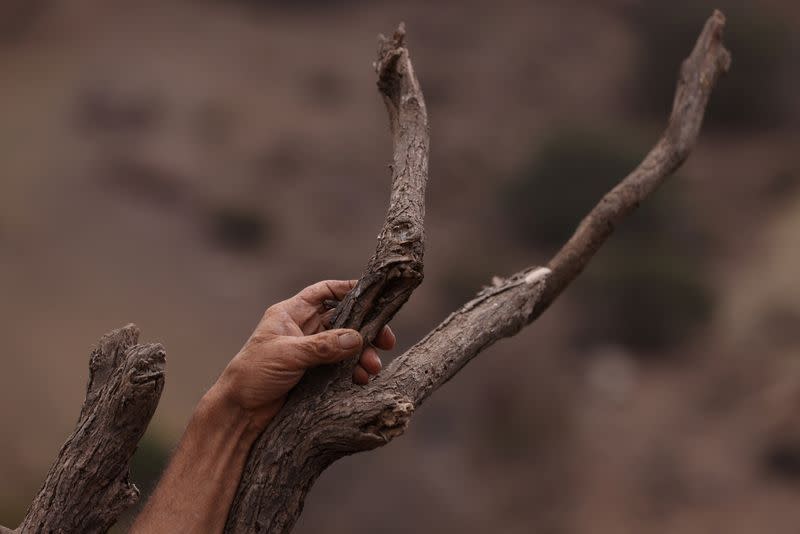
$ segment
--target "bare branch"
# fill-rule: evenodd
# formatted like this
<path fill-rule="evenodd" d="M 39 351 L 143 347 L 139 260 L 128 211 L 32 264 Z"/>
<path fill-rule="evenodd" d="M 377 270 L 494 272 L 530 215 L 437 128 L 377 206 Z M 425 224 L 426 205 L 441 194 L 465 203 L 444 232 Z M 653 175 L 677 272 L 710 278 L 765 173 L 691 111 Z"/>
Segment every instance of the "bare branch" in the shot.
<path fill-rule="evenodd" d="M 550 262 L 547 267 L 534 267 L 523 271 L 479 293 L 477 297 L 449 317 L 424 339 L 394 361 L 364 394 L 368 396 L 376 395 L 376 390 L 387 389 L 397 392 L 416 405 L 454 375 L 478 353 L 501 338 L 512 336 L 540 315 L 582 271 L 623 218 L 635 210 L 641 202 L 658 188 L 686 159 L 696 143 L 710 94 L 718 78 L 729 69 L 731 59 L 721 40 L 726 17 L 716 10 L 708 20 L 690 56 L 683 62 L 668 127 L 662 137 L 637 168 L 612 190 L 606 194 L 581 223 L 575 233 Z"/>
<path fill-rule="evenodd" d="M 347 366 L 311 371 L 252 450 L 226 525 L 226 532 L 289 532 L 302 510 L 305 495 L 321 472 L 340 456 L 381 446 L 403 432 L 417 405 L 448 380 L 481 351 L 501 338 L 513 335 L 540 315 L 583 269 L 623 217 L 628 214 L 685 160 L 697 137 L 709 95 L 719 75 L 727 70 L 731 59 L 721 42 L 724 17 L 716 11 L 706 24 L 694 50 L 683 65 L 668 130 L 638 168 L 602 199 L 547 267 L 532 267 L 485 289 L 394 362 L 366 388 L 353 388 Z M 359 327 L 369 340 L 397 310 L 417 284 L 422 267 L 422 224 L 424 185 L 427 174 L 427 121 L 422 96 L 403 42 L 402 26 L 391 40 L 383 38 L 378 63 L 379 85 L 386 101 L 395 142 L 394 178 L 391 205 L 377 250 L 355 290 L 339 306 L 336 326 Z"/>
<path fill-rule="evenodd" d="M 511 336 L 538 317 L 583 270 L 622 219 L 631 212 L 685 161 L 697 140 L 710 94 L 719 77 L 730 67 L 730 55 L 721 42 L 725 17 L 717 10 L 707 22 L 693 50 L 682 66 L 670 120 L 663 136 L 638 167 L 598 203 L 547 267 L 531 267 L 486 288 L 390 365 L 380 377 L 361 389 L 349 380 L 354 361 L 310 371 L 292 393 L 285 406 L 252 448 L 226 524 L 226 532 L 289 532 L 302 510 L 305 496 L 320 473 L 340 456 L 381 446 L 403 433 L 415 407 L 453 376 L 475 356 L 500 338 Z M 105 532 L 138 497 L 138 490 L 129 482 L 129 462 L 159 400 L 163 388 L 165 356 L 161 345 L 137 345 L 139 330 L 133 324 L 104 336 L 91 356 L 87 396 L 74 432 L 64 445 L 18 531 L 0 527 L 0 534 L 13 532 Z M 381 36 L 377 63 L 378 85 L 387 107 L 394 144 L 390 204 L 376 250 L 355 288 L 338 304 L 333 326 L 359 329 L 369 342 L 394 315 L 422 281 L 424 238 L 424 198 L 428 172 L 428 122 L 424 99 L 404 43 L 405 31 L 402 24 L 390 39 Z"/>
<path fill-rule="evenodd" d="M 89 380 L 86 398 L 74 432 L 62 447 L 41 488 L 18 531 L 27 532 L 105 533 L 122 513 L 138 500 L 139 490 L 129 482 L 129 462 L 157 406 L 164 383 L 165 352 L 159 344 L 136 345 L 140 333 L 133 324 L 104 335 L 91 355 Z"/>
<path fill-rule="evenodd" d="M 658 188 L 688 157 L 697 140 L 711 92 L 720 76 L 729 70 L 731 62 L 730 54 L 721 41 L 726 17 L 719 11 L 715 11 L 707 21 L 690 56 L 682 64 L 671 114 L 667 128 L 662 137 L 637 168 L 604 197 L 582 222 L 573 236 L 551 261 L 549 267 L 552 271 L 541 303 L 537 308 L 540 314 L 572 280 L 580 274 L 593 256 L 623 218 L 636 209 L 641 202 Z"/>
<path fill-rule="evenodd" d="M 375 64 L 379 88 L 387 108 L 394 147 L 390 204 L 375 252 L 358 282 L 338 306 L 332 326 L 359 329 L 366 341 L 371 341 L 402 306 L 422 281 L 424 241 L 424 198 L 428 175 L 428 156 L 429 138 L 426 106 L 405 44 L 405 29 L 402 23 L 391 38 L 379 37 L 378 59 Z M 342 442 L 339 447 L 329 445 L 339 439 L 339 428 L 348 428 L 349 424 L 340 420 L 337 427 L 335 412 L 340 409 L 339 400 L 353 396 L 360 389 L 352 384 L 351 374 L 355 361 L 310 371 L 290 395 L 284 407 L 253 447 L 231 508 L 225 531 L 231 533 L 260 531 L 289 532 L 301 511 L 305 495 L 316 477 L 332 462 L 346 453 L 366 448 L 367 444 Z"/>
<path fill-rule="evenodd" d="M 422 281 L 423 275 L 425 192 L 428 176 L 428 155 L 429 139 L 427 115 L 424 99 L 414 72 L 408 51 L 404 46 L 405 28 L 402 22 L 391 39 L 380 35 L 379 53 L 375 66 L 378 77 L 378 87 L 383 96 L 389 115 L 394 147 L 390 204 L 383 227 L 378 237 L 377 249 L 355 287 L 338 306 L 333 327 L 359 329 L 367 341 L 372 341 L 380 331 L 403 305 Z"/>

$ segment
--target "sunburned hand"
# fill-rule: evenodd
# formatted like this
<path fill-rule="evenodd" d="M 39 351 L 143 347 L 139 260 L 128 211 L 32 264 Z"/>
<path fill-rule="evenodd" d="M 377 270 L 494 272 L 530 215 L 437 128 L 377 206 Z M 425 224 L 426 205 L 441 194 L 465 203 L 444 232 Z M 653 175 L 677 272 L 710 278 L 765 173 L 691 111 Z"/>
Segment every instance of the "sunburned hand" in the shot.
<path fill-rule="evenodd" d="M 356 281 L 323 281 L 306 288 L 293 297 L 269 307 L 252 335 L 224 371 L 217 384 L 226 390 L 227 397 L 253 416 L 255 420 L 266 424 L 282 406 L 288 393 L 300 380 L 307 369 L 323 364 L 338 362 L 362 354 L 353 372 L 353 381 L 358 384 L 367 384 L 370 375 L 376 375 L 381 369 L 381 362 L 375 347 L 388 350 L 395 346 L 395 335 L 385 326 L 372 345 L 362 351 L 363 339 L 357 331 L 346 329 L 325 330 L 333 312 L 325 307 L 326 300 L 341 300 L 354 285 Z"/>

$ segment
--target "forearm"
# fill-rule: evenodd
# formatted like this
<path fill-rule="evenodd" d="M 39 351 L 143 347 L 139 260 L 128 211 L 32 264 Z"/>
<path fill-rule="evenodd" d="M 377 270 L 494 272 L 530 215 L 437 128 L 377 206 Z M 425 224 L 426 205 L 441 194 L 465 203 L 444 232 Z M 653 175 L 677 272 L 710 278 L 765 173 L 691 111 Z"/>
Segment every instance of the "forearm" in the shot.
<path fill-rule="evenodd" d="M 144 534 L 171 532 L 194 533 L 213 533 L 222 531 L 250 448 L 258 435 L 263 423 L 255 424 L 245 411 L 240 408 L 225 395 L 220 387 L 214 386 L 203 398 L 198 405 L 170 463 L 151 497 L 135 522 L 131 534 Z"/>
<path fill-rule="evenodd" d="M 326 299 L 342 300 L 356 282 L 330 280 L 311 285 L 294 297 L 270 307 L 242 349 L 227 366 L 216 383 L 200 402 L 165 473 L 131 530 L 132 534 L 191 533 L 217 533 L 222 532 L 250 450 L 257 437 L 281 408 L 290 390 L 299 383 L 307 369 L 320 365 L 331 364 L 359 357 L 353 380 L 365 385 L 369 374 L 377 374 L 382 366 L 373 345 L 363 350 L 364 341 L 358 331 L 346 329 L 324 329 L 330 318 L 321 315 Z M 396 338 L 386 326 L 375 340 L 375 347 L 392 349 Z"/>

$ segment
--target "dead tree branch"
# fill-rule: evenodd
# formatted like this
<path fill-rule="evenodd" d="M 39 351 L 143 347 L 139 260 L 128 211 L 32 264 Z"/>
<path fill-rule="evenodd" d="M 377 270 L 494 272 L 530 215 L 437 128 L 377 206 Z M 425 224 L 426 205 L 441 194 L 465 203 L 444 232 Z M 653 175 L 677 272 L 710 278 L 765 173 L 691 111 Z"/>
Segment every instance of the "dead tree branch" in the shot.
<path fill-rule="evenodd" d="M 41 488 L 17 531 L 21 533 L 105 533 L 124 511 L 138 500 L 139 490 L 129 481 L 129 463 L 159 401 L 164 383 L 165 352 L 159 344 L 138 345 L 139 331 L 133 324 L 104 335 L 90 356 L 90 374 L 86 397 L 74 432 L 62 447 Z"/>
<path fill-rule="evenodd" d="M 356 286 L 339 305 L 333 323 L 334 328 L 351 328 L 360 330 L 365 339 L 371 342 L 382 328 L 406 302 L 423 277 L 425 191 L 428 177 L 428 159 L 429 139 L 427 113 L 424 100 L 407 51 L 404 47 L 405 29 L 402 23 L 390 39 L 381 36 L 379 52 L 375 66 L 378 77 L 378 86 L 387 108 L 394 145 L 394 156 L 392 165 L 392 188 L 389 207 L 385 222 L 379 235 L 377 249 Z"/>
<path fill-rule="evenodd" d="M 391 363 L 382 375 L 363 388 L 353 386 L 346 371 L 326 369 L 304 381 L 317 387 L 301 386 L 253 448 L 226 525 L 226 532 L 289 532 L 301 512 L 305 496 L 321 471 L 341 456 L 378 447 L 403 433 L 415 407 L 453 376 L 477 354 L 501 338 L 511 336 L 538 317 L 581 272 L 618 223 L 680 166 L 696 142 L 710 93 L 719 76 L 730 67 L 730 55 L 721 43 L 725 17 L 717 10 L 706 23 L 696 45 L 682 67 L 669 124 L 665 134 L 637 168 L 601 200 L 546 268 L 536 267 L 525 270 L 480 293 L 409 350 Z M 397 195 L 406 195 L 419 214 L 420 225 L 407 235 L 419 240 L 420 248 L 412 272 L 421 273 L 421 192 L 420 188 L 406 189 L 408 182 L 424 185 L 427 174 L 427 122 L 421 93 L 402 39 L 402 26 L 391 41 L 382 40 L 378 63 L 379 85 L 388 106 L 395 143 L 395 157 L 392 205 L 401 205 Z M 385 243 L 402 235 L 391 218 L 394 212 L 391 207 L 374 257 L 354 292 L 341 304 L 337 326 L 363 327 L 363 320 L 343 321 L 342 314 L 376 318 L 368 333 L 372 335 L 397 311 L 396 301 L 373 296 L 386 294 L 386 285 L 373 285 L 371 277 Z M 403 109 L 398 114 L 397 103 L 420 103 L 411 107 L 417 118 L 403 127 Z M 402 137 L 420 142 L 416 150 L 409 150 Z M 402 297 L 403 303 L 414 286 L 410 281 L 402 282 L 410 288 Z"/>
<path fill-rule="evenodd" d="M 312 370 L 294 390 L 284 407 L 252 448 L 224 531 L 231 533 L 252 532 L 289 533 L 301 512 L 306 494 L 322 471 L 339 457 L 384 445 L 404 431 L 414 409 L 483 350 L 501 338 L 512 336 L 539 316 L 581 272 L 624 217 L 630 213 L 684 162 L 696 142 L 710 94 L 718 78 L 730 67 L 730 55 L 721 42 L 725 18 L 718 10 L 709 18 L 691 54 L 682 65 L 670 120 L 664 135 L 635 170 L 601 200 L 547 267 L 530 267 L 485 289 L 392 363 L 366 387 L 353 386 L 350 376 L 354 362 Z M 138 330 L 132 325 L 103 336 L 90 361 L 90 379 L 77 427 L 64 446 L 17 532 L 106 532 L 123 510 L 137 500 L 138 491 L 129 481 L 128 464 L 159 400 L 164 382 L 165 353 L 160 345 L 137 345 Z M 428 171 L 428 122 L 424 100 L 405 45 L 402 24 L 391 38 L 381 38 L 376 68 L 379 88 L 387 106 L 394 143 L 390 205 L 374 256 L 353 291 L 337 306 L 333 326 L 357 328 L 370 341 L 409 298 L 422 279 L 424 239 L 424 197 Z"/>
<path fill-rule="evenodd" d="M 405 30 L 402 23 L 391 38 L 381 36 L 375 68 L 378 76 L 378 86 L 387 108 L 394 147 L 390 204 L 374 255 L 356 285 L 337 307 L 332 326 L 357 329 L 370 342 L 408 299 L 423 278 L 424 224 L 424 198 L 428 175 L 429 134 L 425 102 L 407 50 L 404 46 Z M 291 393 L 284 407 L 253 447 L 229 515 L 226 532 L 248 532 L 252 530 L 282 532 L 290 530 L 300 513 L 307 490 L 325 467 L 344 454 L 364 449 L 345 440 L 332 449 L 327 445 L 339 439 L 337 430 L 326 421 L 338 408 L 333 404 L 358 393 L 350 378 L 354 361 L 330 367 L 311 370 Z M 299 492 L 291 488 L 305 487 Z M 278 465 L 292 467 L 275 469 Z"/>
<path fill-rule="evenodd" d="M 394 361 L 378 379 L 372 382 L 364 394 L 373 395 L 375 390 L 386 389 L 398 392 L 417 405 L 456 373 L 479 352 L 501 338 L 511 336 L 538 317 L 584 269 L 618 224 L 663 183 L 686 159 L 697 140 L 710 94 L 718 78 L 730 68 L 731 57 L 721 41 L 726 18 L 717 10 L 708 20 L 691 54 L 682 64 L 671 115 L 665 133 L 635 170 L 604 196 L 584 219 L 570 239 L 545 267 L 527 269 L 484 291 L 448 318 L 424 339 Z"/>

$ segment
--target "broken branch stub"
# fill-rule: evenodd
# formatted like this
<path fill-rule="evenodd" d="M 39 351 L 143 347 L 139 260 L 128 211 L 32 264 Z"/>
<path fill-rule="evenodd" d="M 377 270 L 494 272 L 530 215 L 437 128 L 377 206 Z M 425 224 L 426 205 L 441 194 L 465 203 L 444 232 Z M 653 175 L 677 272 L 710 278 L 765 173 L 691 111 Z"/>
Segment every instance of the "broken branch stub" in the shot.
<path fill-rule="evenodd" d="M 129 464 L 158 404 L 164 383 L 165 351 L 160 344 L 138 344 L 139 330 L 134 324 L 103 335 L 90 357 L 90 374 L 85 401 L 74 432 L 62 447 L 39 492 L 33 501 L 17 532 L 24 533 L 52 532 L 84 534 L 106 532 L 125 510 L 137 502 L 140 491 L 130 482 Z"/>

